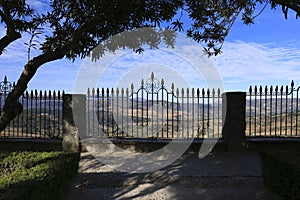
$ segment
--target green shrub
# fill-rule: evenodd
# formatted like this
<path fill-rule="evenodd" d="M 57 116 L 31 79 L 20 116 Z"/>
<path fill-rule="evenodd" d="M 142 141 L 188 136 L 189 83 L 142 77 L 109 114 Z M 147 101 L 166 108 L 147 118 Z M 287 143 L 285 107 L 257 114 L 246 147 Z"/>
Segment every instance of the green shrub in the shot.
<path fill-rule="evenodd" d="M 13 152 L 11 153 L 0 153 L 0 199 L 59 199 L 67 187 L 77 171 L 79 158 L 78 154 L 59 152 Z"/>
<path fill-rule="evenodd" d="M 262 157 L 263 170 L 264 180 L 265 187 L 269 190 L 279 195 L 284 199 L 289 200 L 300 200 L 300 168 L 294 163 L 288 160 L 286 160 L 286 156 L 280 155 L 272 155 L 264 153 L 261 157 Z"/>

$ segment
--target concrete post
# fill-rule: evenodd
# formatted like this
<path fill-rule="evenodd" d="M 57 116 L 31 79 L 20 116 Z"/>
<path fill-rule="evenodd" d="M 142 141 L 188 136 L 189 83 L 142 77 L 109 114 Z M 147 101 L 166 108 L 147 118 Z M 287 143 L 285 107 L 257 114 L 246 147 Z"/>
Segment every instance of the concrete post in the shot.
<path fill-rule="evenodd" d="M 62 147 L 63 151 L 72 152 L 79 152 L 80 150 L 79 137 L 79 133 L 81 134 L 85 134 L 86 128 L 85 130 L 86 116 L 86 96 L 77 94 L 73 95 L 69 94 L 65 94 L 63 97 L 63 136 Z M 73 111 L 74 107 L 76 109 L 76 113 L 73 117 L 74 109 Z M 79 113 L 81 114 L 76 114 Z"/>
<path fill-rule="evenodd" d="M 243 149 L 243 145 L 245 136 L 245 132 L 246 124 L 245 119 L 246 97 L 246 93 L 244 92 L 228 92 L 222 94 L 222 112 L 223 128 L 222 132 L 224 141 L 227 145 L 228 149 L 228 151 L 240 151 Z"/>

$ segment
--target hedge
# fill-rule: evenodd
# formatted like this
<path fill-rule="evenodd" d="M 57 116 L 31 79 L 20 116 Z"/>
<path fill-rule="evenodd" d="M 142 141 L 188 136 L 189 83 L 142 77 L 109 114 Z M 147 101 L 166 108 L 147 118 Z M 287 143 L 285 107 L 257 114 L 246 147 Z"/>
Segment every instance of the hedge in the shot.
<path fill-rule="evenodd" d="M 78 167 L 79 155 L 75 153 L 55 152 L 28 152 L 20 152 L 0 153 L 0 199 L 60 199 L 69 185 L 72 179 L 77 172 Z"/>
<path fill-rule="evenodd" d="M 300 167 L 298 164 L 299 155 L 289 156 L 294 153 L 289 152 L 285 153 L 280 153 L 261 153 L 263 168 L 264 184 L 267 189 L 279 195 L 284 199 L 289 200 L 300 200 Z"/>

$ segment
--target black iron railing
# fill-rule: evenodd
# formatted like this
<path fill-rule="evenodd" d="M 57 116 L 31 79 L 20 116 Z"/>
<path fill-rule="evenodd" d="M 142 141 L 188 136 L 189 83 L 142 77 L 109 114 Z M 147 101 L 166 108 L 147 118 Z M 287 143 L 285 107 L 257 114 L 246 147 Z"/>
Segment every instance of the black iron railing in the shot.
<path fill-rule="evenodd" d="M 133 84 L 128 88 L 107 89 L 103 88 L 88 89 L 86 99 L 87 128 L 86 135 L 93 137 L 103 135 L 112 138 L 169 139 L 178 138 L 194 138 L 198 139 L 213 138 L 222 138 L 222 109 L 222 98 L 220 89 L 201 89 L 197 88 L 187 89 L 178 89 L 172 84 L 170 89 L 166 87 L 163 79 L 159 81 L 152 75 L 147 81 L 142 80 L 139 88 L 135 89 Z M 246 137 L 300 137 L 299 87 L 295 87 L 293 81 L 290 86 L 272 87 L 250 87 L 246 101 Z M 63 100 L 64 92 L 36 91 L 25 92 L 18 100 L 23 106 L 23 113 L 10 123 L 0 134 L 0 138 L 62 138 L 63 130 Z M 1 115 L 6 97 L 14 86 L 5 78 L 0 84 L 0 115 Z"/>
<path fill-rule="evenodd" d="M 255 86 L 254 88 L 250 87 L 247 96 L 246 119 L 247 125 L 246 132 L 246 136 L 254 136 L 277 137 L 296 137 L 300 136 L 299 119 L 299 89 L 300 87 L 296 88 L 294 87 L 294 83 L 292 80 L 291 86 L 269 87 Z"/>
<path fill-rule="evenodd" d="M 222 104 L 220 89 L 215 90 L 193 89 L 175 89 L 173 83 L 170 90 L 165 87 L 163 78 L 161 81 L 155 79 L 153 72 L 150 78 L 145 81 L 141 80 L 141 86 L 135 91 L 132 83 L 131 89 L 103 89 L 88 89 L 87 94 L 87 108 L 88 112 L 87 119 L 88 136 L 95 136 L 105 133 L 108 137 L 135 138 L 169 139 L 176 138 L 222 138 L 222 122 L 221 118 Z"/>
<path fill-rule="evenodd" d="M 45 139 L 56 138 L 61 138 L 62 136 L 63 125 L 62 120 L 63 120 L 62 109 L 62 97 L 65 92 L 55 91 L 44 92 L 35 90 L 33 91 L 27 91 L 19 98 L 19 102 L 23 105 L 23 110 L 22 114 L 12 121 L 4 130 L 0 132 L 0 138 L 41 138 Z M 0 116 L 3 111 L 3 107 L 7 96 L 10 91 L 14 86 L 14 84 L 10 84 L 5 76 L 4 82 L 1 82 L 0 99 Z"/>

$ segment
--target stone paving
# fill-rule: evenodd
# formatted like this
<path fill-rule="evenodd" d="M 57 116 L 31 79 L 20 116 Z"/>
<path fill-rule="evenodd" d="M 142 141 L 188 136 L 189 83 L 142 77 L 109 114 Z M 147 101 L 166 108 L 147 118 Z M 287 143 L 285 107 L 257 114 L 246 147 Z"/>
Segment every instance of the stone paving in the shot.
<path fill-rule="evenodd" d="M 82 153 L 81 156 L 80 166 L 78 175 L 66 197 L 68 200 L 85 199 L 89 200 L 100 199 L 195 199 L 216 200 L 220 199 L 225 200 L 280 200 L 281 198 L 270 193 L 263 188 L 263 183 L 260 158 L 259 154 L 250 152 L 218 152 L 210 154 L 201 160 L 198 156 L 192 153 L 187 153 L 172 164 L 162 169 L 149 173 L 127 173 L 114 170 L 101 163 L 89 153 Z"/>

